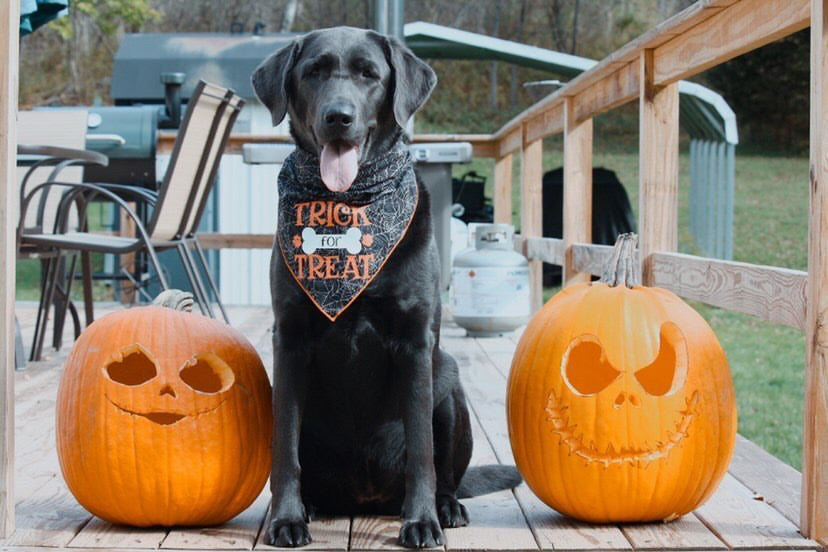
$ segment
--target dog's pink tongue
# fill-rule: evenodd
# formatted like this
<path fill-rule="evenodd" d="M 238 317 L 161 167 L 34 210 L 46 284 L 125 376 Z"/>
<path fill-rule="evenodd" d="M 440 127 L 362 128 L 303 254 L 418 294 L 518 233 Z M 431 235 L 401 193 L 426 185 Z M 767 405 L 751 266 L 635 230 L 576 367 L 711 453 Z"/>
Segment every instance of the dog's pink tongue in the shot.
<path fill-rule="evenodd" d="M 328 189 L 333 192 L 343 192 L 348 190 L 356 178 L 358 170 L 358 147 L 333 143 L 329 143 L 323 146 L 320 162 L 321 178 Z"/>

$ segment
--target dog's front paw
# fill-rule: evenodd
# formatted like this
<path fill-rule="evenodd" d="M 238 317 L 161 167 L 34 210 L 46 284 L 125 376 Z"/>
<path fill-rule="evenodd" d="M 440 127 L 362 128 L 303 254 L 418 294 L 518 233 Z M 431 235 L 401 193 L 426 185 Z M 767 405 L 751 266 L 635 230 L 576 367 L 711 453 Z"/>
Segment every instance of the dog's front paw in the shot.
<path fill-rule="evenodd" d="M 268 538 L 271 545 L 279 547 L 297 547 L 306 545 L 310 543 L 311 539 L 307 523 L 303 520 L 271 519 L 268 528 Z"/>
<path fill-rule="evenodd" d="M 438 515 L 441 527 L 446 528 L 462 527 L 468 525 L 469 521 L 468 513 L 465 507 L 458 501 L 456 497 L 447 495 L 438 495 L 437 500 L 437 507 Z"/>
<path fill-rule="evenodd" d="M 443 534 L 437 519 L 429 517 L 417 520 L 405 520 L 402 525 L 400 532 L 400 542 L 402 546 L 413 548 L 427 548 L 439 546 L 444 544 Z"/>

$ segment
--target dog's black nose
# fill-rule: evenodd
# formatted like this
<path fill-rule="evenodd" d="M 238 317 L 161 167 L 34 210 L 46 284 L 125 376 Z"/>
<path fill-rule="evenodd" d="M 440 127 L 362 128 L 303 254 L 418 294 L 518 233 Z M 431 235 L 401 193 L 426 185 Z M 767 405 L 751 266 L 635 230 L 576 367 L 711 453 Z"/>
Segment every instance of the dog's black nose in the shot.
<path fill-rule="evenodd" d="M 328 107 L 324 114 L 324 118 L 325 124 L 329 127 L 347 128 L 352 124 L 354 116 L 354 109 L 353 105 L 346 103 L 337 103 Z"/>

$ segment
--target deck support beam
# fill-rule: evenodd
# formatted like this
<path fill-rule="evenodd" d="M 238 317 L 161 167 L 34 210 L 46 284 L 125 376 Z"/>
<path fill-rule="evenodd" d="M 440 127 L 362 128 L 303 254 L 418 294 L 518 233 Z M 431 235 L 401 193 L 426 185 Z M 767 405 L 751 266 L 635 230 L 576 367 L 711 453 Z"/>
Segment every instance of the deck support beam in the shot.
<path fill-rule="evenodd" d="M 521 194 L 520 198 L 521 206 L 521 235 L 525 238 L 542 236 L 542 159 L 543 139 L 538 139 L 531 142 L 523 144 L 521 154 Z M 542 260 L 529 260 L 530 280 L 530 304 L 532 313 L 538 312 L 543 303 L 542 270 Z"/>
<path fill-rule="evenodd" d="M 810 127 L 810 188 L 808 290 L 806 335 L 805 396 L 803 438 L 803 470 L 801 520 L 800 525 L 803 534 L 821 542 L 828 542 L 828 338 L 828 212 L 828 117 L 828 19 L 828 0 L 811 0 L 811 104 Z"/>
<path fill-rule="evenodd" d="M 0 2 L 0 539 L 11 535 L 15 528 L 14 507 L 14 380 L 15 328 L 14 324 L 17 202 L 16 185 L 16 134 L 18 94 L 19 1 Z"/>
<path fill-rule="evenodd" d="M 494 222 L 501 224 L 512 224 L 512 190 L 513 158 L 513 154 L 508 154 L 503 157 L 496 159 L 494 170 Z"/>
<path fill-rule="evenodd" d="M 678 82 L 661 87 L 654 85 L 653 49 L 646 49 L 640 54 L 640 130 L 639 134 L 640 144 L 639 233 L 643 283 L 651 286 L 653 282 L 651 254 L 655 252 L 672 252 L 677 250 L 678 193 L 679 90 Z"/>
<path fill-rule="evenodd" d="M 581 282 L 589 282 L 591 278 L 590 274 L 577 272 L 574 267 L 572 245 L 576 243 L 591 243 L 592 188 L 593 121 L 590 117 L 578 122 L 576 116 L 577 107 L 573 97 L 567 97 L 564 106 L 564 123 L 563 234 L 565 257 L 562 273 L 564 286 Z"/>

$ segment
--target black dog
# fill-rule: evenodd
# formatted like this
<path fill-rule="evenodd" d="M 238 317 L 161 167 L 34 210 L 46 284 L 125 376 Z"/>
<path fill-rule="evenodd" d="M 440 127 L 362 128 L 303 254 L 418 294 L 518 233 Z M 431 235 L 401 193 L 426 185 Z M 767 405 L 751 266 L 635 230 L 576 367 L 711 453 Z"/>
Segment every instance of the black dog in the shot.
<path fill-rule="evenodd" d="M 440 311 L 438 262 L 427 193 L 413 178 L 413 165 L 403 138 L 403 126 L 430 94 L 437 80 L 433 71 L 395 39 L 359 29 L 342 27 L 309 33 L 266 59 L 253 75 L 253 87 L 278 124 L 288 111 L 297 150 L 280 172 L 280 229 L 270 265 L 274 314 L 274 417 L 272 489 L 273 505 L 268 531 L 270 541 L 277 546 L 299 546 L 311 542 L 307 522 L 310 513 L 402 513 L 401 544 L 412 547 L 429 547 L 444 543 L 441 528 L 466 525 L 469 517 L 457 498 L 513 487 L 521 481 L 513 467 L 491 466 L 466 470 L 473 449 L 469 415 L 455 360 L 439 349 Z M 343 251 L 350 254 L 322 255 L 316 250 Z"/>

